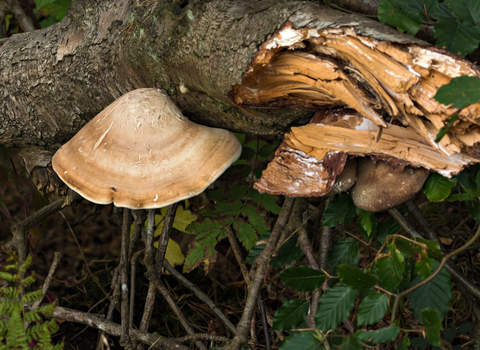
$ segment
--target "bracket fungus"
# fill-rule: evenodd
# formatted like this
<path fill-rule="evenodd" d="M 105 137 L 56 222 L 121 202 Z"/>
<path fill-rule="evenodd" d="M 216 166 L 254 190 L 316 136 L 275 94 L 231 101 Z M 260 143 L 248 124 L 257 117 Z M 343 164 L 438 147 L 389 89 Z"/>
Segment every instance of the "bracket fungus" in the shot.
<path fill-rule="evenodd" d="M 122 96 L 107 107 L 86 125 L 67 143 L 60 148 L 52 159 L 53 168 L 64 182 L 73 190 L 92 202 L 100 204 L 108 204 L 113 202 L 116 206 L 135 209 L 163 207 L 201 193 L 213 182 L 240 156 L 241 146 L 236 137 L 228 131 L 195 124 L 184 117 L 166 93 L 156 89 L 137 89 Z"/>

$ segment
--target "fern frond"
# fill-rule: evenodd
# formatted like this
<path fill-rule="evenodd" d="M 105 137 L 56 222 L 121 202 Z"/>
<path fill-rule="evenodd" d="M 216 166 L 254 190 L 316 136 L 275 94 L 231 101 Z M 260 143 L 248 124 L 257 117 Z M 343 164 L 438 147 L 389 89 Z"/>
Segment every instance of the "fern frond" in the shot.
<path fill-rule="evenodd" d="M 32 274 L 21 281 L 21 285 L 24 287 L 28 287 L 29 286 L 35 282 L 35 277 L 33 271 Z"/>
<path fill-rule="evenodd" d="M 0 280 L 4 280 L 9 282 L 12 283 L 17 283 L 19 276 L 18 274 L 12 274 L 7 272 L 1 271 L 0 272 Z"/>
<path fill-rule="evenodd" d="M 43 299 L 43 294 L 42 290 L 37 290 L 35 291 L 34 291 L 24 294 L 21 299 L 21 302 L 24 303 L 24 304 L 33 302 L 41 299 L 42 297 Z"/>

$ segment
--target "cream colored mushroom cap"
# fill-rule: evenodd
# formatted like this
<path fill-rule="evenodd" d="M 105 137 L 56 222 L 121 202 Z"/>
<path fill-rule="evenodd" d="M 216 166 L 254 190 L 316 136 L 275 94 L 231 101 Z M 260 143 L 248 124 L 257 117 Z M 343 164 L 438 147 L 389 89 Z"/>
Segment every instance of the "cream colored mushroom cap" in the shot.
<path fill-rule="evenodd" d="M 107 107 L 86 125 L 67 143 L 60 148 L 54 156 L 52 162 L 54 170 L 69 187 L 90 201 L 99 204 L 108 204 L 113 202 L 116 206 L 135 209 L 163 207 L 181 200 L 197 195 L 213 182 L 240 156 L 241 146 L 236 137 L 228 131 L 199 125 L 188 120 L 165 93 L 156 89 L 138 89 L 124 95 Z"/>

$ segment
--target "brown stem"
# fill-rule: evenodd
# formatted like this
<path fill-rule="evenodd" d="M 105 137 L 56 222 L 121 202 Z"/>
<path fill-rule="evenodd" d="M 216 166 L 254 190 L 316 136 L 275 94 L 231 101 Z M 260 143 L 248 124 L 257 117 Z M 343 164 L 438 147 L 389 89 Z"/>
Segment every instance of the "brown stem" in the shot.
<path fill-rule="evenodd" d="M 179 203 L 174 203 L 169 206 L 166 214 L 164 219 L 164 223 L 161 234 L 158 241 L 158 248 L 156 252 L 155 261 L 155 268 L 157 272 L 159 278 L 160 278 L 164 259 L 171 233 L 175 217 L 176 211 Z"/>
<path fill-rule="evenodd" d="M 239 265 L 247 287 L 247 289 L 250 284 L 250 280 L 246 266 L 243 263 L 242 250 L 237 238 L 229 224 L 225 229 L 227 232 L 229 241 L 235 256 L 236 260 Z"/>
<path fill-rule="evenodd" d="M 249 331 L 249 327 L 255 308 L 265 273 L 268 265 L 268 261 L 270 256 L 276 248 L 279 239 L 284 229 L 290 215 L 293 205 L 294 199 L 290 198 L 286 198 L 276 223 L 273 229 L 269 239 L 264 249 L 253 263 L 252 270 L 255 269 L 255 274 L 252 280 L 249 288 L 249 292 L 242 317 L 237 327 L 236 335 L 233 339 L 224 349 L 232 350 L 240 348 L 243 343 L 247 341 L 247 335 Z"/>
<path fill-rule="evenodd" d="M 270 335 L 268 329 L 268 324 L 266 314 L 265 305 L 264 301 L 260 298 L 259 302 L 260 304 L 260 309 L 262 317 L 262 321 L 264 330 L 265 338 L 265 346 L 267 350 L 271 350 L 270 337 Z"/>
<path fill-rule="evenodd" d="M 332 245 L 332 227 L 322 226 L 320 229 L 320 243 L 318 259 L 318 264 L 321 270 L 325 270 L 327 266 L 328 260 L 328 255 Z M 325 198 L 323 211 L 323 213 L 327 209 L 332 197 Z"/>
<path fill-rule="evenodd" d="M 122 239 L 121 242 L 121 253 L 119 266 L 121 277 L 121 320 L 122 332 L 120 340 L 120 344 L 128 350 L 133 349 L 133 346 L 129 337 L 129 307 L 128 274 L 127 270 L 128 264 L 128 254 L 130 239 L 131 214 L 129 209 L 125 208 L 123 210 Z"/>
<path fill-rule="evenodd" d="M 130 286 L 130 293 L 129 316 L 129 323 L 128 321 L 129 328 L 134 328 L 134 324 L 133 320 L 134 318 L 135 304 L 136 282 L 136 264 L 139 257 L 141 255 L 144 253 L 144 250 L 140 250 L 134 254 L 131 258 L 130 263 L 131 267 Z M 132 339 L 132 344 L 134 348 L 136 348 L 135 339 Z M 132 246 L 132 238 L 129 245 Z"/>

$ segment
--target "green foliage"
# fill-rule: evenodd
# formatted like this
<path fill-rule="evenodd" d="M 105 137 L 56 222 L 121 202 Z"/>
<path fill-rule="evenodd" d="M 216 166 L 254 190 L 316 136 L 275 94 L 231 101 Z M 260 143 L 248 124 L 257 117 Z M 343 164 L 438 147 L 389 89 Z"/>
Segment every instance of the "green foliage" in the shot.
<path fill-rule="evenodd" d="M 357 241 L 352 238 L 348 238 L 339 240 L 334 243 L 331 251 L 329 251 L 327 268 L 334 276 L 337 272 L 338 266 L 344 264 L 353 267 L 358 264 L 360 255 L 359 250 L 359 245 Z"/>
<path fill-rule="evenodd" d="M 403 278 L 403 274 L 405 267 L 404 263 L 403 265 L 404 258 L 400 251 L 398 251 L 394 242 L 389 244 L 389 256 L 384 257 L 377 259 L 376 263 L 376 267 L 381 283 L 384 287 L 386 289 L 392 292 L 396 290 Z"/>
<path fill-rule="evenodd" d="M 369 289 L 375 286 L 378 281 L 372 273 L 368 271 L 363 271 L 357 267 L 352 268 L 347 265 L 338 265 L 338 275 L 341 282 L 353 289 L 360 290 Z"/>
<path fill-rule="evenodd" d="M 384 328 L 373 331 L 365 332 L 358 331 L 356 334 L 359 339 L 370 343 L 377 344 L 383 343 L 388 341 L 392 341 L 396 339 L 400 332 L 400 328 L 396 322 L 388 328 Z"/>
<path fill-rule="evenodd" d="M 281 279 L 284 284 L 291 286 L 296 290 L 300 292 L 312 291 L 320 288 L 326 279 L 327 276 L 321 271 L 315 270 L 310 267 L 306 266 L 302 266 L 297 268 L 293 267 L 284 270 L 279 274 L 279 278 Z"/>
<path fill-rule="evenodd" d="M 342 193 L 329 204 L 323 216 L 323 225 L 327 226 L 332 227 L 342 224 L 349 225 L 356 213 L 356 208 L 350 195 L 345 193 Z"/>
<path fill-rule="evenodd" d="M 293 299 L 291 300 L 283 300 L 282 305 L 276 312 L 273 319 L 272 330 L 278 330 L 280 331 L 285 330 L 294 329 L 305 321 L 306 316 L 309 306 L 309 301 L 300 299 Z"/>
<path fill-rule="evenodd" d="M 439 314 L 437 310 L 433 310 L 429 308 L 427 308 L 421 311 L 422 318 L 422 322 L 425 328 L 425 333 L 431 345 L 440 346 L 441 340 L 440 333 L 442 329 L 442 323 L 439 317 Z"/>
<path fill-rule="evenodd" d="M 456 186 L 457 182 L 457 177 L 448 178 L 444 177 L 439 174 L 434 172 L 429 177 L 425 183 L 423 190 L 424 193 L 430 201 L 434 202 L 438 202 L 443 200 L 447 198 L 450 194 L 452 189 Z"/>
<path fill-rule="evenodd" d="M 434 98 L 437 101 L 445 105 L 452 105 L 452 107 L 462 109 L 470 105 L 480 101 L 480 79 L 475 77 L 461 76 L 452 79 L 450 83 L 439 88 Z"/>
<path fill-rule="evenodd" d="M 373 324 L 381 320 L 384 316 L 386 312 L 388 305 L 388 298 L 386 294 L 382 293 L 373 293 L 365 297 L 361 303 L 359 307 L 358 314 L 358 319 L 357 323 L 359 326 Z"/>
<path fill-rule="evenodd" d="M 332 329 L 336 329 L 341 323 L 347 319 L 354 305 L 356 291 L 345 285 L 337 284 L 326 291 L 320 299 L 317 314 L 316 312 L 315 319 L 317 324 L 317 328 L 325 332 Z"/>
<path fill-rule="evenodd" d="M 43 298 L 43 291 L 24 292 L 23 289 L 31 285 L 35 280 L 33 274 L 21 280 L 21 276 L 26 273 L 32 261 L 30 255 L 27 259 L 20 267 L 17 255 L 12 251 L 2 247 L 2 252 L 6 253 L 7 257 L 7 265 L 3 266 L 3 270 L 0 276 L 1 279 L 9 282 L 10 286 L 0 288 L 0 313 L 2 316 L 0 319 L 0 350 L 13 349 L 25 349 L 58 350 L 63 349 L 63 344 L 52 345 L 51 336 L 58 331 L 58 326 L 54 319 L 47 320 L 51 317 L 55 308 L 55 304 L 50 304 L 42 306 L 30 311 L 25 309 L 25 305 L 39 300 Z M 25 322 L 32 323 L 25 331 Z"/>
<path fill-rule="evenodd" d="M 70 5 L 72 0 L 35 0 L 36 4 L 36 10 L 42 15 L 46 17 L 52 17 L 56 21 L 51 21 L 45 22 L 45 26 L 42 23 L 42 28 L 49 25 L 59 21 L 65 17 L 67 9 Z"/>
<path fill-rule="evenodd" d="M 418 1 L 410 0 L 381 0 L 378 7 L 378 16 L 381 22 L 389 24 L 396 27 L 399 31 L 408 33 L 411 35 L 415 35 L 418 31 L 423 21 L 423 17 L 422 15 L 423 9 L 420 9 L 418 5 Z"/>
<path fill-rule="evenodd" d="M 279 349 L 284 350 L 296 350 L 300 349 L 305 350 L 321 350 L 325 349 L 320 343 L 318 339 L 315 336 L 315 332 L 311 331 L 304 331 L 302 332 L 294 332 L 293 335 L 286 337 L 279 348 Z"/>

